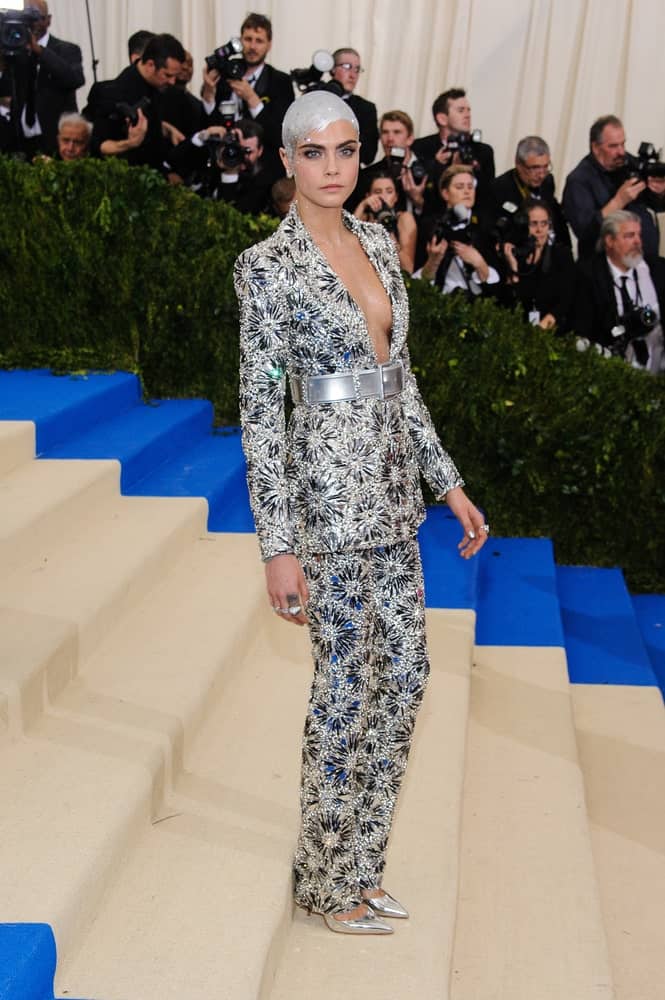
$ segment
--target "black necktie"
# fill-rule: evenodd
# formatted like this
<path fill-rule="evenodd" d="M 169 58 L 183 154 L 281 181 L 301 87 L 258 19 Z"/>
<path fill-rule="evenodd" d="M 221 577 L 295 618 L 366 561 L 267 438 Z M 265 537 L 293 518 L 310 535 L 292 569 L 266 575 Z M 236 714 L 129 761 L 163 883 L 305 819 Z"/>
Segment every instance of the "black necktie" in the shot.
<path fill-rule="evenodd" d="M 624 275 L 620 277 L 620 293 L 622 305 L 622 315 L 627 315 L 633 311 L 634 305 L 627 288 L 628 275 Z"/>
<path fill-rule="evenodd" d="M 36 57 L 31 54 L 30 57 L 25 109 L 25 116 L 26 124 L 30 129 L 35 125 L 36 117 L 36 97 L 37 81 L 38 65 Z"/>
<path fill-rule="evenodd" d="M 622 305 L 622 315 L 625 317 L 634 310 L 636 303 L 633 303 L 627 288 L 628 275 L 623 275 L 620 279 L 620 293 Z M 632 342 L 635 358 L 640 365 L 646 366 L 648 359 L 648 349 L 644 340 L 640 338 L 632 340 Z"/>

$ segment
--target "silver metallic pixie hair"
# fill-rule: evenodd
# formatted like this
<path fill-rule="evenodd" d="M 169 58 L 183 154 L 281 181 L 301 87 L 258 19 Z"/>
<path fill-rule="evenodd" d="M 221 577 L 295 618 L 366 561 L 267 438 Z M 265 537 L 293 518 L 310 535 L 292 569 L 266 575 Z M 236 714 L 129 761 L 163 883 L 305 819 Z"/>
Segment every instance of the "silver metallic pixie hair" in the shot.
<path fill-rule="evenodd" d="M 297 144 L 312 133 L 322 131 L 335 121 L 342 120 L 350 122 L 359 136 L 359 125 L 353 110 L 338 96 L 328 91 L 312 91 L 297 98 L 289 107 L 282 122 L 282 142 L 290 162 L 294 159 Z"/>

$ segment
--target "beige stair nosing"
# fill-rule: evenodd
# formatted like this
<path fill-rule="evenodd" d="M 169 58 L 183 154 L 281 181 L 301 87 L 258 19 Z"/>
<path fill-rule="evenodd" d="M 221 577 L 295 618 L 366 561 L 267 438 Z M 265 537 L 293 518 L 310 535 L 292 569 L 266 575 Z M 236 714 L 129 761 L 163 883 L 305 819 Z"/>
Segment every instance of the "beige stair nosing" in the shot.
<path fill-rule="evenodd" d="M 6 729 L 9 736 L 19 736 L 40 717 L 46 705 L 60 694 L 75 675 L 78 661 L 78 640 L 75 625 L 43 616 L 37 616 L 7 608 L 0 607 L 0 693 L 7 700 Z"/>
<path fill-rule="evenodd" d="M 185 546 L 206 534 L 207 503 L 204 499 L 118 497 L 103 505 L 80 525 L 77 537 L 55 539 L 41 550 L 40 557 L 26 563 L 0 581 L 0 603 L 21 610 L 74 622 L 78 629 L 81 656 L 87 656 L 126 608 L 138 601 L 174 565 Z"/>
<path fill-rule="evenodd" d="M 548 647 L 478 647 L 473 673 L 463 820 L 460 892 L 451 993 L 453 1000 L 482 1000 L 490 995 L 498 1000 L 567 1000 L 615 996 L 574 730 L 571 698 L 564 649 Z"/>
<path fill-rule="evenodd" d="M 36 428 L 34 422 L 28 421 L 10 421 L 0 420 L 0 476 L 5 475 L 21 465 L 34 459 L 35 453 Z"/>
<path fill-rule="evenodd" d="M 592 843 L 614 978 L 619 1000 L 637 1000 L 658 996 L 662 986 L 662 916 L 665 893 L 665 709 L 660 691 L 654 687 L 575 684 L 572 689 L 574 713 L 588 807 Z"/>
<path fill-rule="evenodd" d="M 15 569 L 22 563 L 35 558 L 39 550 L 48 544 L 49 536 L 66 534 L 76 530 L 80 517 L 119 495 L 120 465 L 116 460 L 35 460 L 0 478 L 0 558 L 5 575 Z"/>

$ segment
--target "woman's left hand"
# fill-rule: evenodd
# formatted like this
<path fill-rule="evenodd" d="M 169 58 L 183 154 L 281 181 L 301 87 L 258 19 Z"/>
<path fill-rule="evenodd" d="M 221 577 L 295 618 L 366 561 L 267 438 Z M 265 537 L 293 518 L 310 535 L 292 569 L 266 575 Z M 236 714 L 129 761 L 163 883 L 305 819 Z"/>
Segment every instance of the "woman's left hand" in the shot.
<path fill-rule="evenodd" d="M 480 511 L 468 498 L 461 487 L 456 487 L 446 493 L 446 502 L 453 513 L 460 523 L 464 531 L 464 535 L 458 546 L 461 556 L 467 559 L 476 554 L 486 542 L 489 532 L 489 527 L 486 523 L 483 515 Z"/>

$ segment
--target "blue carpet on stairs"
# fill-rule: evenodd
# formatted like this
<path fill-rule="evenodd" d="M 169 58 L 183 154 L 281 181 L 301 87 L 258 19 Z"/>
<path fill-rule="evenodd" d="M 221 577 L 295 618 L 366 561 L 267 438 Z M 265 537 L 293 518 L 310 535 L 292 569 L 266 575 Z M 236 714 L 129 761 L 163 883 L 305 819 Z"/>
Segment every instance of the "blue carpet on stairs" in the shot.
<path fill-rule="evenodd" d="M 665 595 L 647 594 L 632 596 L 632 603 L 647 653 L 651 664 L 661 689 L 665 693 Z"/>
<path fill-rule="evenodd" d="M 559 566 L 557 570 L 557 581 L 562 618 L 564 625 L 570 679 L 574 683 L 655 686 L 657 682 L 635 618 L 632 602 L 620 570 L 583 567 Z"/>

